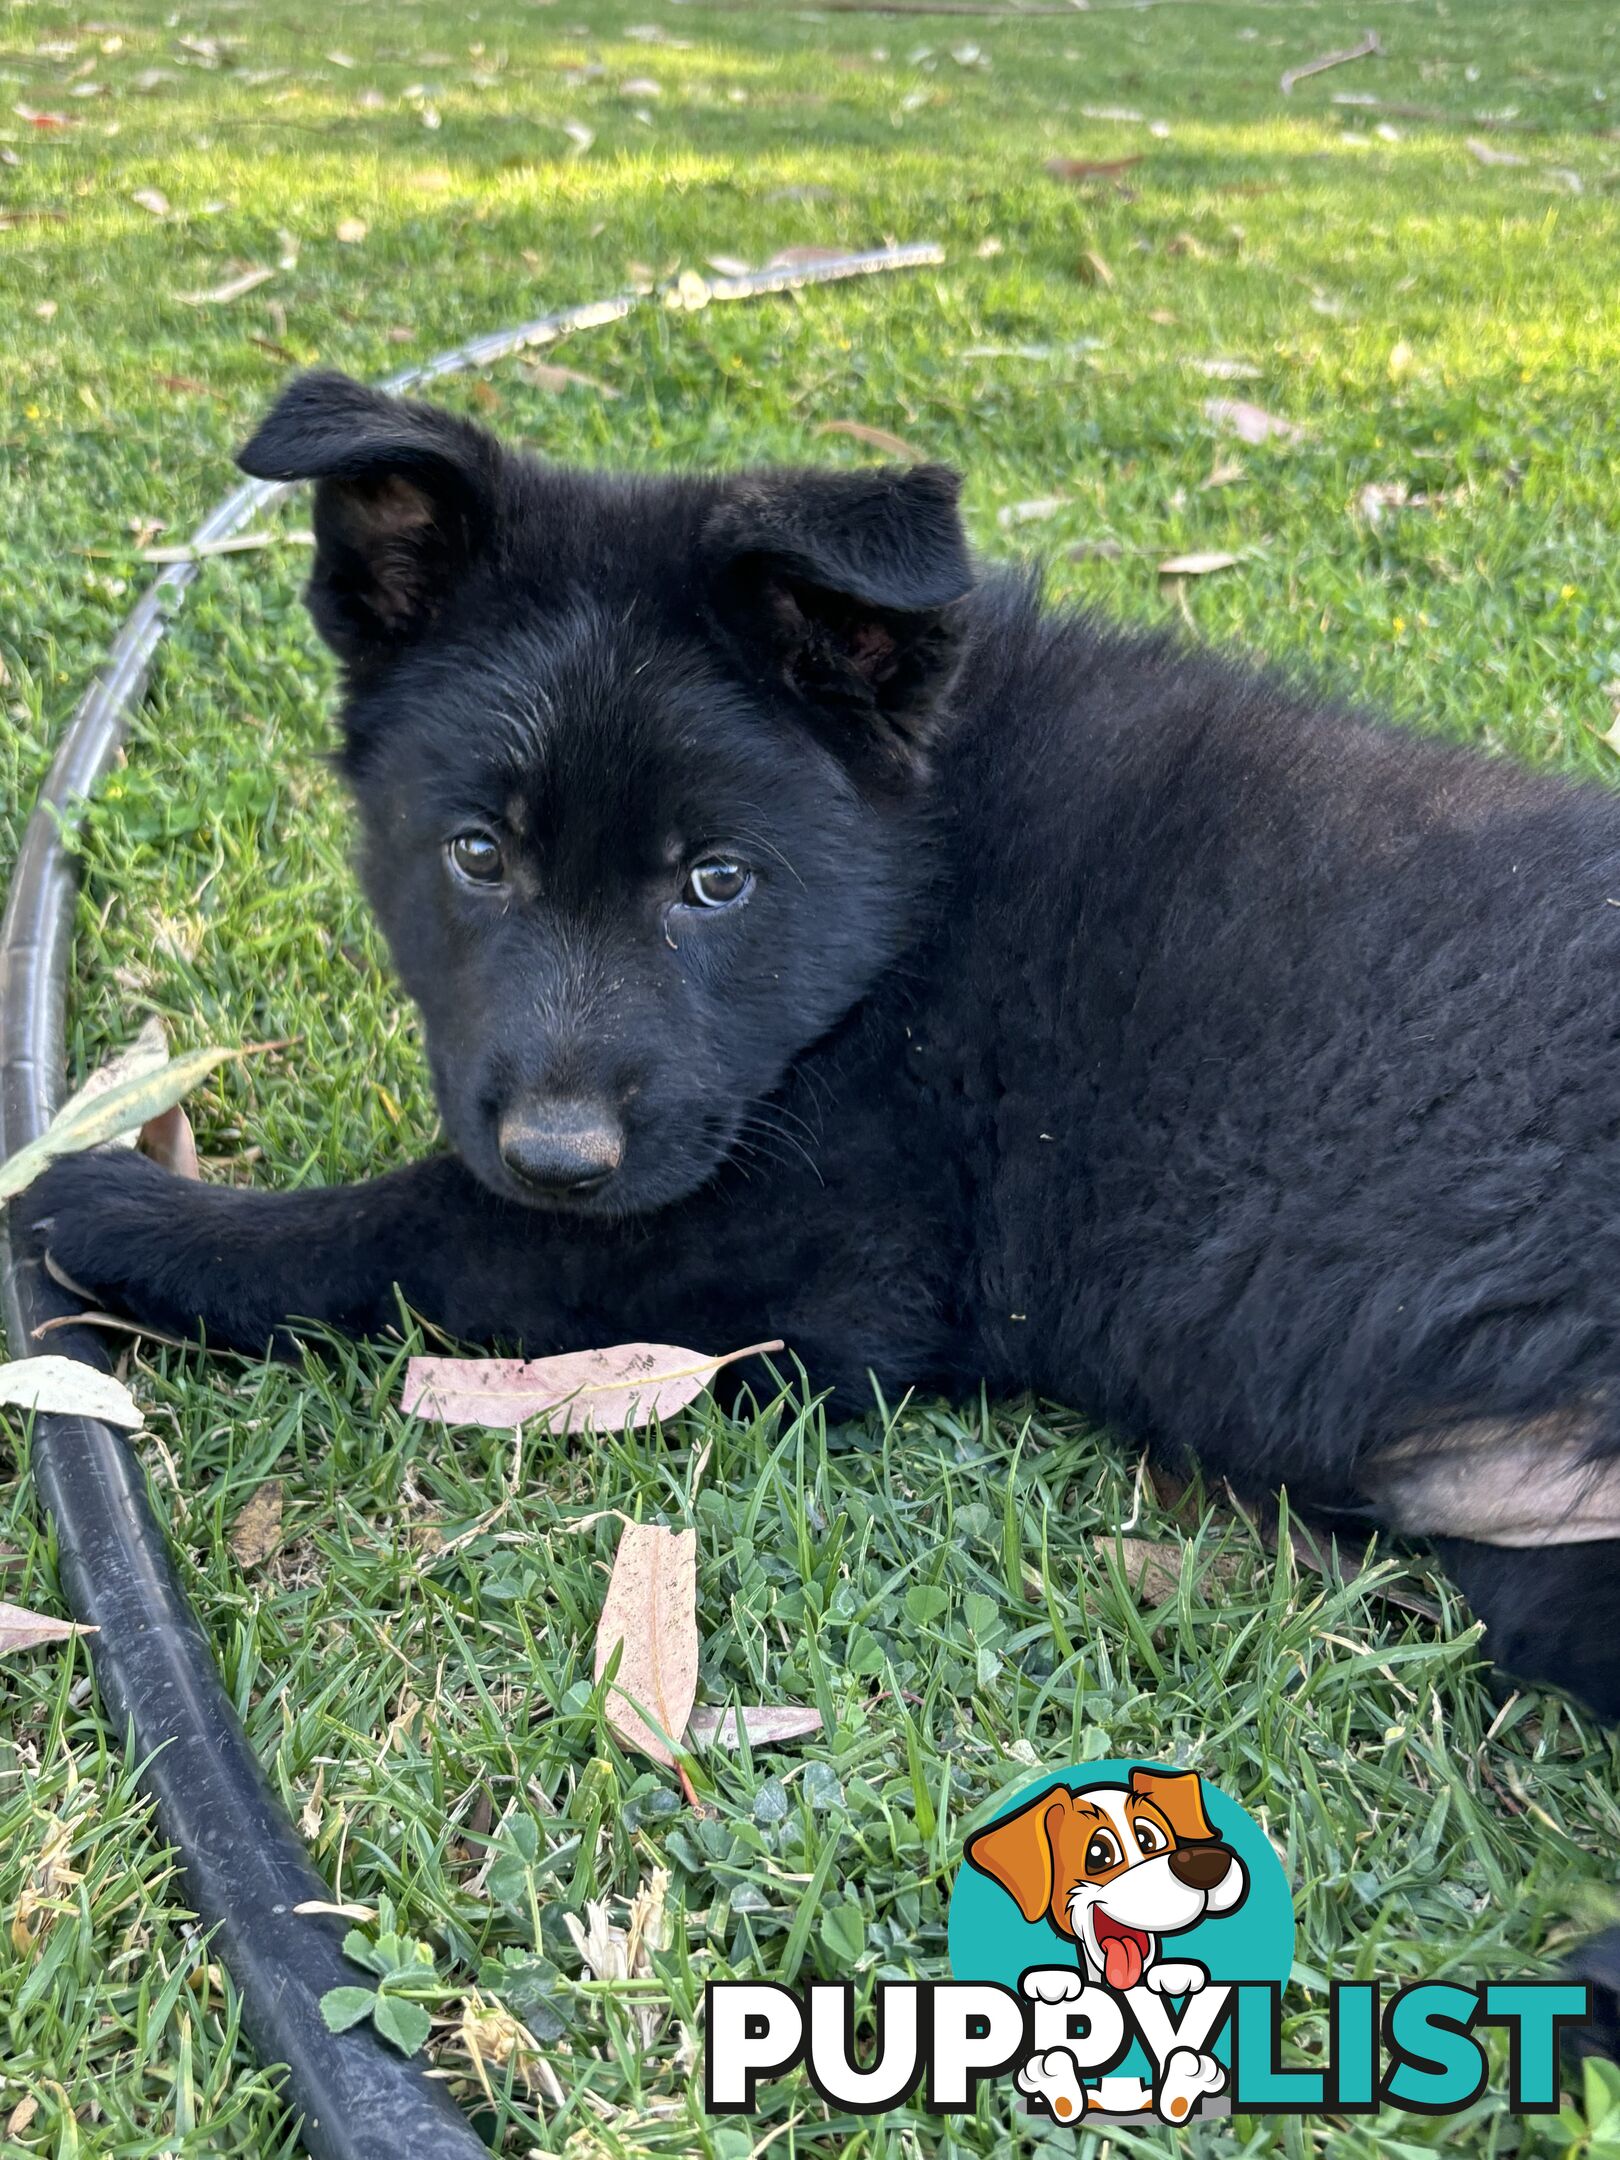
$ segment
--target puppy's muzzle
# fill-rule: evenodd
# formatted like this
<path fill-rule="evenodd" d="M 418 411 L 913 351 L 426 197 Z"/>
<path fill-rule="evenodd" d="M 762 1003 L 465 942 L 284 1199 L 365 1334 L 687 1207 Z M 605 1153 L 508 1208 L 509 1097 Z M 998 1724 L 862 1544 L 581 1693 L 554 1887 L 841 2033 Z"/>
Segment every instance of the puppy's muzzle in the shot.
<path fill-rule="evenodd" d="M 1232 1861 L 1232 1854 L 1222 1845 L 1211 1843 L 1178 1847 L 1170 1853 L 1168 1862 L 1171 1873 L 1181 1885 L 1202 1892 L 1210 1892 L 1225 1879 Z"/>
<path fill-rule="evenodd" d="M 624 1154 L 624 1132 L 619 1120 L 604 1104 L 583 1100 L 552 1100 L 530 1103 L 507 1110 L 500 1119 L 498 1134 L 500 1159 L 513 1176 L 538 1195 L 583 1197 L 603 1189 L 619 1168 Z"/>

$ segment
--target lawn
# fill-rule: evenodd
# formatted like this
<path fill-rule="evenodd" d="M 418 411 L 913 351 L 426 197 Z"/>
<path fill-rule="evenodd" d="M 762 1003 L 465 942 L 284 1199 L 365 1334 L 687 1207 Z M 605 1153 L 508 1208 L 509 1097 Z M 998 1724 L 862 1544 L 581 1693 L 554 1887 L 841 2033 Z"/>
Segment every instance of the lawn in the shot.
<path fill-rule="evenodd" d="M 1019 18 L 583 0 L 481 6 L 10 0 L 0 36 L 0 871 L 66 715 L 151 566 L 230 485 L 230 452 L 291 366 L 321 360 L 369 377 L 543 309 L 790 246 L 939 240 L 944 267 L 781 300 L 638 313 L 551 354 L 594 382 L 551 388 L 513 361 L 436 393 L 562 458 L 636 465 L 871 459 L 851 420 L 962 467 L 970 527 L 988 555 L 1038 554 L 1055 592 L 1332 674 L 1422 726 L 1613 780 L 1620 669 L 1613 386 L 1620 377 L 1620 17 L 1607 0 L 1109 4 Z M 705 1978 L 944 1975 L 944 1902 L 964 1834 L 1030 1768 L 1114 1754 L 1195 1761 L 1261 1820 L 1287 1859 L 1301 1924 L 1288 2039 L 1303 2061 L 1322 2045 L 1328 1978 L 1529 1974 L 1619 1906 L 1620 1766 L 1611 1738 L 1554 1694 L 1493 1694 L 1465 1611 L 1421 1554 L 1316 1570 L 1274 1550 L 1219 1494 L 1165 1508 L 1111 1441 L 1050 1403 L 893 1404 L 837 1428 L 800 1392 L 739 1423 L 699 1409 L 658 1434 L 600 1441 L 440 1432 L 397 1414 L 400 1343 L 292 1371 L 141 1346 L 131 1359 L 153 1492 L 248 1729 L 338 1896 L 431 1945 L 443 1986 L 432 2048 L 501 2152 L 934 2155 L 1002 2151 L 1013 2119 L 999 2090 L 971 2118 L 833 2118 L 806 2085 L 764 2088 L 769 2124 L 708 2121 L 690 2073 Z M 301 614 L 297 502 L 266 549 L 210 563 L 166 646 L 129 755 L 88 816 L 71 1045 L 83 1070 L 160 1012 L 178 1043 L 290 1040 L 217 1076 L 194 1105 L 206 1174 L 281 1185 L 362 1175 L 423 1152 L 436 1132 L 417 1039 L 356 893 L 329 745 L 331 671 Z M 5 2155 L 272 2155 L 296 2150 L 272 2077 L 239 2045 L 233 1990 L 196 1935 L 78 1649 L 33 1652 L 0 1671 L 0 2142 Z M 697 1529 L 703 1700 L 815 1704 L 825 1729 L 787 1748 L 706 1755 L 703 1810 L 607 1735 L 590 1680 L 614 1511 Z M 1554 2152 L 1562 2138 L 1483 2099 L 1464 2121 L 1246 2122 L 1187 2134 L 1194 2153 Z M 602 1899 L 614 1923 L 664 1869 L 671 1920 L 652 1984 L 616 1994 L 586 1976 L 564 1917 Z M 0 1519 L 6 1598 L 60 1609 L 14 1421 Z M 283 1508 L 277 1550 L 245 1565 L 230 1542 L 244 1506 L 275 1479 Z M 540 2037 L 554 2083 L 499 2059 L 499 2002 Z M 1245 399 L 1298 429 L 1248 445 L 1206 408 Z M 1373 24 L 1385 51 L 1279 90 L 1283 69 L 1357 42 Z M 1190 551 L 1238 558 L 1203 577 L 1160 577 L 1159 563 Z M 274 274 L 235 300 L 202 298 L 258 266 Z M 1145 1581 L 1117 1534 L 1165 1547 Z M 1113 2135 L 1111 2151 L 1163 2151 L 1164 2136 Z M 1120 168 L 1061 180 L 1051 158 Z"/>

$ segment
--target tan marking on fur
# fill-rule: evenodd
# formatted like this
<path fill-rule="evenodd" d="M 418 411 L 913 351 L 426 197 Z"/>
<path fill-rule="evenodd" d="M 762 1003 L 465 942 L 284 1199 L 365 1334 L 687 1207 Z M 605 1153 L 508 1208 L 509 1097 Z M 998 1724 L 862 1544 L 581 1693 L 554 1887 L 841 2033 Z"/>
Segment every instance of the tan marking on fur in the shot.
<path fill-rule="evenodd" d="M 1448 1535 L 1505 1547 L 1528 1548 L 1620 1539 L 1620 1457 L 1586 1461 L 1595 1423 L 1594 1407 L 1582 1404 L 1536 1418 L 1463 1420 L 1429 1427 L 1382 1451 L 1361 1467 L 1361 1486 L 1391 1528 L 1404 1535 Z"/>

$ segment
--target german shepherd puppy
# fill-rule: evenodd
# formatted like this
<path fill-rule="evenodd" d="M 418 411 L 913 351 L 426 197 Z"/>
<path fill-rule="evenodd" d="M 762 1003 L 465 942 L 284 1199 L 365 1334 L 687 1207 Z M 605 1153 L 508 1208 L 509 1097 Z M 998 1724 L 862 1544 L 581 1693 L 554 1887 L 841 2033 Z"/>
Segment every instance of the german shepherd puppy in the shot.
<path fill-rule="evenodd" d="M 319 373 L 293 383 L 240 456 L 250 474 L 316 483 L 312 615 L 344 666 L 341 763 L 359 810 L 364 881 L 424 1026 L 448 1150 L 404 1171 L 342 1188 L 259 1193 L 183 1182 L 129 1151 L 62 1160 L 31 1195 L 53 1261 L 95 1296 L 158 1327 L 257 1353 L 302 1322 L 365 1335 L 397 1318 L 396 1292 L 441 1330 L 538 1354 L 641 1335 L 721 1349 L 774 1332 L 852 1410 L 883 1388 L 1037 1390 L 1217 1475 L 1406 1532 L 1438 1534 L 1502 1664 L 1620 1710 L 1620 806 L 1610 794 L 1419 740 L 1241 667 L 1043 605 L 1031 579 L 975 567 L 943 468 L 626 479 L 547 468 L 447 413 Z"/>

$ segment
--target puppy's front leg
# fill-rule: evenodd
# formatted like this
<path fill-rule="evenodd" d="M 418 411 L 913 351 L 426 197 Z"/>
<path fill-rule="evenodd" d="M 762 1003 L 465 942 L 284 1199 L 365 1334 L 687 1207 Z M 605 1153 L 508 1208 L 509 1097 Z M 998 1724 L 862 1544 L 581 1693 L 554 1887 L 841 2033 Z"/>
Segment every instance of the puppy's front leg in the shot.
<path fill-rule="evenodd" d="M 491 1250 L 515 1212 L 482 1191 L 455 1157 L 436 1157 L 367 1183 L 277 1193 L 205 1184 L 176 1177 L 133 1151 L 111 1150 L 62 1158 L 13 1204 L 13 1231 L 20 1217 L 58 1269 L 89 1295 L 166 1333 L 195 1338 L 200 1325 L 211 1344 L 255 1353 L 288 1346 L 293 1322 L 314 1322 L 354 1336 L 377 1332 L 397 1318 L 396 1286 L 423 1317 L 454 1332 L 497 1333 L 506 1315 L 474 1312 L 491 1274 Z"/>

